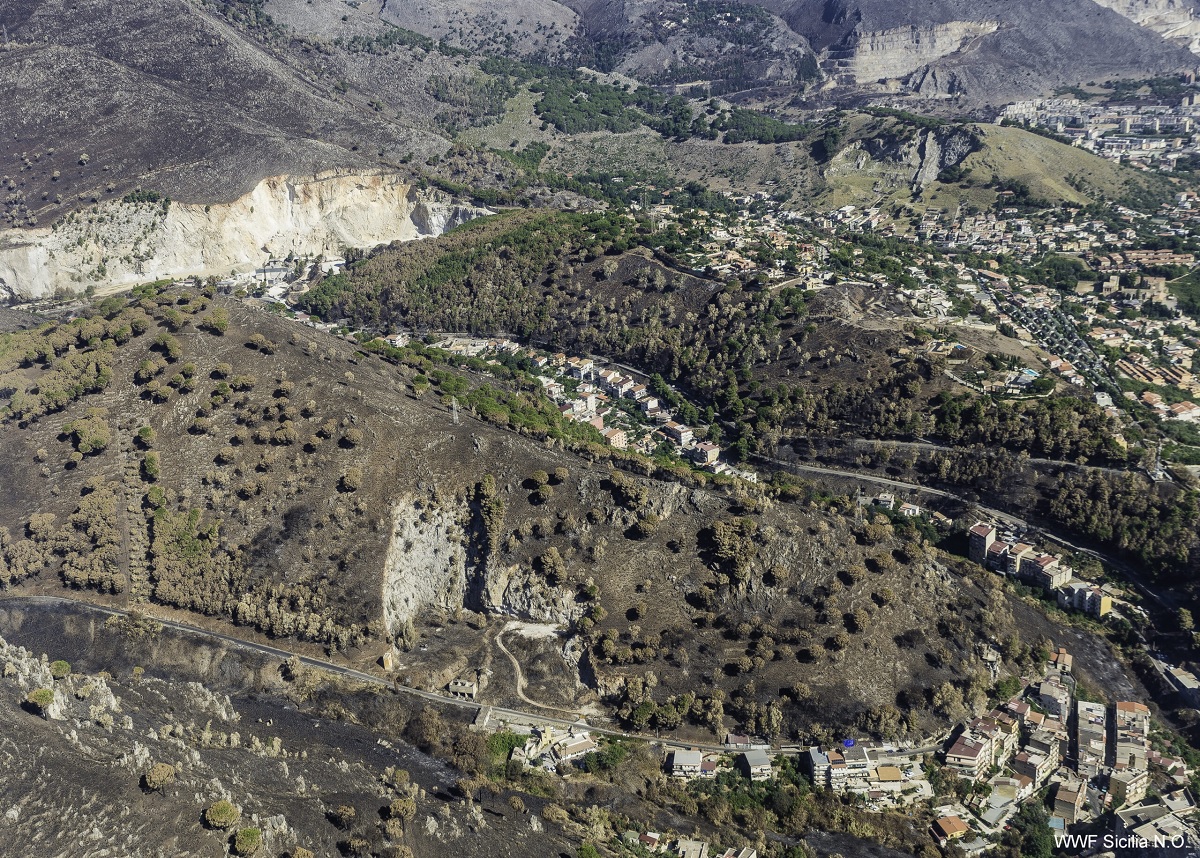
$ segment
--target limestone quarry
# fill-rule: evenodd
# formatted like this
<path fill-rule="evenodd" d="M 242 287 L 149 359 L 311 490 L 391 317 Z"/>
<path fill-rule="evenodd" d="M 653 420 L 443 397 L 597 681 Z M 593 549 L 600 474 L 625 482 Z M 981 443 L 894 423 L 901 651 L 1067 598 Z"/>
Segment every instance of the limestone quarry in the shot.
<path fill-rule="evenodd" d="M 175 203 L 162 199 L 129 197 L 71 214 L 50 227 L 0 231 L 0 297 L 36 299 L 64 292 L 113 291 L 148 281 L 189 276 L 227 276 L 252 272 L 271 258 L 339 256 L 345 248 L 361 248 L 433 236 L 490 211 L 456 203 L 446 193 L 417 189 L 408 178 L 381 172 L 362 173 L 326 173 L 313 176 L 277 176 L 263 179 L 251 192 L 231 202 L 208 205 Z"/>
<path fill-rule="evenodd" d="M 1140 25 L 1169 39 L 1186 41 L 1188 48 L 1194 53 L 1200 53 L 1200 22 L 1192 5 L 1184 0 L 1095 0 L 1101 5 L 1107 7 Z"/>
<path fill-rule="evenodd" d="M 909 26 L 893 29 L 860 33 L 850 51 L 830 52 L 827 63 L 835 80 L 848 73 L 860 84 L 882 79 L 901 78 L 932 62 L 968 48 L 973 40 L 996 31 L 1000 22 L 993 20 L 978 21 L 954 21 L 926 26 Z"/>

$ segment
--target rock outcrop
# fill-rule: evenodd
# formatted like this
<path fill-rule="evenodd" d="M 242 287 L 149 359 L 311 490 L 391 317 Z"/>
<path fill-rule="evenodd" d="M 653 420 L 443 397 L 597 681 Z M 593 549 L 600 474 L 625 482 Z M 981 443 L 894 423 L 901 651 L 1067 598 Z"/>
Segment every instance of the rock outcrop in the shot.
<path fill-rule="evenodd" d="M 1172 27 L 1187 27 L 1190 13 L 1182 0 L 1062 0 L 1054 3 L 1024 0 L 1001 3 L 982 3 L 977 0 L 926 0 L 904 3 L 893 0 L 764 0 L 764 6 L 779 15 L 795 32 L 805 37 L 820 57 L 835 92 L 841 87 L 888 92 L 916 92 L 925 97 L 957 97 L 965 103 L 995 104 L 1047 93 L 1061 86 L 1117 77 L 1145 77 L 1190 69 L 1196 61 L 1177 41 L 1164 41 Z"/>
<path fill-rule="evenodd" d="M 917 191 L 935 181 L 942 170 L 959 165 L 966 157 L 979 148 L 979 139 L 968 131 L 960 129 L 928 129 L 902 139 L 875 138 L 847 148 L 829 168 L 833 172 L 848 169 L 852 161 L 855 170 L 862 170 L 861 155 L 864 151 L 873 161 L 884 167 L 890 167 L 900 175 L 906 174 L 908 184 L 912 190 Z"/>
<path fill-rule="evenodd" d="M 388 635 L 394 638 L 404 634 L 418 613 L 431 607 L 451 608 L 462 605 L 466 588 L 467 569 L 463 532 L 451 512 L 405 497 L 396 506 L 393 513 L 393 530 L 384 566 L 383 593 L 383 616 Z"/>
<path fill-rule="evenodd" d="M 1186 0 L 1094 0 L 1099 4 L 1168 39 L 1185 41 L 1192 53 L 1200 53 L 1200 23 L 1192 4 Z"/>
<path fill-rule="evenodd" d="M 311 177 L 279 176 L 263 180 L 249 193 L 229 203 L 208 205 L 171 203 L 157 200 L 108 203 L 71 215 L 49 228 L 0 231 L 0 297 L 32 299 L 95 287 L 98 291 L 114 290 L 157 279 L 242 273 L 259 268 L 269 257 L 339 255 L 345 247 L 361 248 L 433 236 L 490 211 L 456 203 L 442 192 L 418 190 L 403 177 L 385 173 L 324 174 Z"/>
<path fill-rule="evenodd" d="M 567 625 L 582 615 L 583 609 L 568 592 L 547 582 L 546 577 L 523 565 L 503 565 L 485 561 L 481 553 L 471 550 L 468 533 L 460 523 L 467 516 L 464 508 L 444 508 L 406 497 L 393 510 L 393 530 L 383 570 L 383 616 L 389 638 L 405 638 L 418 615 L 431 608 L 455 611 L 459 608 L 555 625 Z"/>

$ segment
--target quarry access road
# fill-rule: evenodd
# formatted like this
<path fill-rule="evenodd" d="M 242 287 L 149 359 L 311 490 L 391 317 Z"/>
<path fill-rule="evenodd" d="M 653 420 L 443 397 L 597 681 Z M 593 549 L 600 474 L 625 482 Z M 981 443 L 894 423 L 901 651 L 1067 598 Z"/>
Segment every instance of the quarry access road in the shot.
<path fill-rule="evenodd" d="M 532 706 L 542 709 L 561 712 L 568 711 L 551 705 L 543 704 L 531 699 L 524 693 L 525 681 L 523 670 L 518 659 L 507 649 L 502 640 L 502 636 L 508 628 L 507 626 L 495 635 L 494 642 L 509 660 L 515 672 L 515 692 L 521 701 Z"/>
<path fill-rule="evenodd" d="M 346 666 L 292 652 L 278 647 L 251 641 L 173 620 L 158 617 L 141 611 L 138 616 L 149 619 L 175 631 L 206 637 L 237 648 L 285 660 L 296 658 L 301 664 L 340 677 L 391 690 L 397 693 L 478 713 L 482 709 L 489 709 L 494 717 L 517 719 L 526 723 L 566 728 L 575 728 L 614 738 L 631 738 L 659 744 L 665 747 L 720 752 L 729 752 L 729 748 L 722 745 L 683 741 L 595 726 L 581 719 L 558 718 L 522 710 L 482 704 L 412 687 Z M 16 595 L 0 597 L 0 604 L 20 602 L 44 606 L 60 605 L 81 608 L 113 617 L 130 617 L 136 613 L 93 603 L 84 599 L 41 595 Z"/>

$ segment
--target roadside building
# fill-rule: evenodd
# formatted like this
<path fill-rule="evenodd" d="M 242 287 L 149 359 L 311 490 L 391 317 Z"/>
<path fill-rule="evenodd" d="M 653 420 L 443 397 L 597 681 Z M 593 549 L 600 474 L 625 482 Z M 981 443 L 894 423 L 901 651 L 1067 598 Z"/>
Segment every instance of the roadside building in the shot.
<path fill-rule="evenodd" d="M 739 759 L 740 767 L 750 780 L 769 780 L 772 775 L 772 768 L 770 759 L 766 751 L 759 749 L 752 749 L 742 753 Z"/>
<path fill-rule="evenodd" d="M 672 776 L 685 778 L 698 777 L 701 773 L 702 761 L 702 753 L 698 750 L 675 750 L 670 756 L 668 763 L 668 768 Z"/>

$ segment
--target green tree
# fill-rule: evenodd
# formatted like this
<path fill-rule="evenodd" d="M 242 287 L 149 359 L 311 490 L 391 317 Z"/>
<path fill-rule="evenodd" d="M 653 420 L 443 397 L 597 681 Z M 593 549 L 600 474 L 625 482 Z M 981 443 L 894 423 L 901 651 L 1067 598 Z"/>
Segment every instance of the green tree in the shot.
<path fill-rule="evenodd" d="M 61 680 L 70 674 L 71 670 L 70 664 L 63 660 L 56 660 L 50 664 L 50 669 L 52 677 L 57 680 Z"/>

